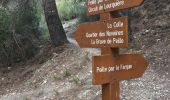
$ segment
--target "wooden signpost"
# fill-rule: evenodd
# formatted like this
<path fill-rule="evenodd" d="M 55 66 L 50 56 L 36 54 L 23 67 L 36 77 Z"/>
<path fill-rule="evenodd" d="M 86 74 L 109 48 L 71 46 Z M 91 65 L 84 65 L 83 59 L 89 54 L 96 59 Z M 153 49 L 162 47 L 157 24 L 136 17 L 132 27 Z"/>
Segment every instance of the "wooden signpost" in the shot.
<path fill-rule="evenodd" d="M 99 14 L 111 11 L 121 10 L 134 7 L 139 5 L 143 3 L 144 0 L 88 0 L 87 5 L 88 9 L 87 10 L 88 13 L 86 14 L 91 15 Z"/>
<path fill-rule="evenodd" d="M 93 59 L 93 84 L 97 85 L 109 83 L 113 81 L 114 80 L 127 80 L 135 78 L 138 78 L 142 76 L 148 65 L 147 61 L 144 58 L 142 54 L 123 54 L 116 57 L 110 55 L 100 56 L 94 56 Z"/>
<path fill-rule="evenodd" d="M 128 46 L 128 22 L 127 17 L 115 18 L 117 17 L 116 12 L 111 12 L 109 11 L 113 11 L 125 9 L 133 7 L 140 5 L 143 1 L 144 0 L 88 0 L 87 5 L 88 9 L 88 13 L 86 14 L 91 15 L 100 14 L 100 21 L 81 24 L 78 28 L 75 34 L 76 39 L 80 47 L 85 48 L 101 48 L 101 55 L 103 56 L 94 56 L 93 58 L 92 75 L 93 79 L 92 80 L 94 85 L 102 85 L 102 100 L 117 100 L 121 99 L 119 98 L 120 92 L 119 81 L 123 80 L 127 80 L 141 77 L 147 68 L 148 64 L 148 63 L 144 58 L 142 54 L 119 54 L 119 48 L 127 48 Z"/>
<path fill-rule="evenodd" d="M 80 47 L 87 48 L 91 47 L 93 48 L 112 47 L 128 47 L 128 18 L 126 17 L 122 17 L 124 18 L 116 18 L 103 21 L 94 22 L 81 24 L 78 28 L 75 34 L 76 38 L 77 41 L 80 46 Z"/>

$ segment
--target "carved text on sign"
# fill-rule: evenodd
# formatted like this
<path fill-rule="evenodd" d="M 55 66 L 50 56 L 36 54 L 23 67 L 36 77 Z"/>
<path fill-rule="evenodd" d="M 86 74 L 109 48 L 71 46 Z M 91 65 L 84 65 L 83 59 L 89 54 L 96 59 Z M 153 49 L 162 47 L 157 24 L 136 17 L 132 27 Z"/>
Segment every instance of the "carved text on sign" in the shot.
<path fill-rule="evenodd" d="M 91 47 L 95 48 L 106 47 L 127 47 L 128 45 L 128 22 L 127 17 L 123 17 L 121 18 L 117 18 L 104 21 L 102 21 L 87 23 L 81 24 L 78 28 L 75 34 L 76 34 L 76 39 L 81 47 Z"/>
<path fill-rule="evenodd" d="M 88 15 L 93 15 L 106 12 L 118 10 L 125 9 L 137 6 L 141 4 L 142 4 L 143 0 L 88 0 L 87 7 L 88 5 L 88 9 L 87 12 L 88 10 Z"/>
<path fill-rule="evenodd" d="M 114 80 L 126 80 L 141 77 L 145 71 L 148 65 L 148 63 L 145 59 L 142 54 L 123 54 L 115 57 L 111 55 L 99 56 L 94 56 L 93 59 L 93 84 L 104 84 L 109 83 Z"/>

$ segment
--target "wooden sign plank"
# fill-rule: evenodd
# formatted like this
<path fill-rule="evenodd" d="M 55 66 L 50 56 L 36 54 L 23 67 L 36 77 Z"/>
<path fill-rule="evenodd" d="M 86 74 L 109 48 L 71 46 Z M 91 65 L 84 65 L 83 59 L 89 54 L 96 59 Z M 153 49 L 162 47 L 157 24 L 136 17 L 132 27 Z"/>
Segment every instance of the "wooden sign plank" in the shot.
<path fill-rule="evenodd" d="M 96 85 L 104 84 L 112 82 L 114 80 L 126 80 L 136 78 L 138 78 L 142 76 L 148 65 L 148 63 L 144 58 L 142 54 L 124 54 L 114 57 L 109 55 L 105 56 L 97 56 L 93 57 L 93 69 L 92 67 L 93 75 L 93 84 Z"/>
<path fill-rule="evenodd" d="M 124 47 L 124 48 L 128 47 L 128 19 L 127 17 L 123 17 L 121 18 L 117 18 L 104 21 L 100 21 L 88 23 L 85 23 L 80 25 L 75 33 L 75 36 L 76 40 L 81 48 L 94 48 L 111 47 Z"/>
<path fill-rule="evenodd" d="M 88 10 L 87 8 L 87 14 L 89 15 L 93 15 L 106 12 L 120 10 L 129 8 L 133 7 L 138 6 L 143 3 L 144 0 L 88 0 L 87 5 Z"/>

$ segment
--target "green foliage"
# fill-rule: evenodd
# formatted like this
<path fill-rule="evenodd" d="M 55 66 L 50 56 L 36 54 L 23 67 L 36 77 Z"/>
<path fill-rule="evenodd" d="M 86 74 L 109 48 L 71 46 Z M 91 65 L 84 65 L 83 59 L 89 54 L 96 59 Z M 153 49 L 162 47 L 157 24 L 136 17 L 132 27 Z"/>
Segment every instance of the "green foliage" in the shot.
<path fill-rule="evenodd" d="M 74 7 L 78 5 L 76 4 L 74 4 L 73 0 L 63 0 L 61 1 L 60 2 L 58 6 L 58 9 L 59 15 L 62 20 L 67 20 L 71 19 L 71 18 L 76 16 L 77 14 L 77 9 Z"/>
<path fill-rule="evenodd" d="M 75 0 L 63 0 L 61 1 L 60 2 L 58 6 L 58 9 L 59 15 L 62 20 L 69 20 L 77 16 L 80 11 L 79 7 L 80 9 L 80 2 Z"/>
<path fill-rule="evenodd" d="M 11 18 L 9 12 L 9 11 L 4 8 L 0 8 L 0 45 L 2 45 L 3 41 L 5 41 L 10 34 L 10 28 Z"/>
<path fill-rule="evenodd" d="M 34 0 L 31 2 L 18 2 L 20 3 L 18 7 L 14 13 L 13 12 L 14 17 L 13 18 L 14 22 L 13 25 L 16 31 L 16 33 L 23 34 L 34 33 L 30 35 L 37 35 L 37 32 L 36 31 L 38 30 L 39 22 L 39 17 L 37 13 L 38 13 L 36 5 L 36 2 Z"/>
<path fill-rule="evenodd" d="M 87 16 L 87 12 L 86 11 L 87 9 L 85 4 L 86 2 L 86 0 L 62 0 L 59 2 L 58 9 L 59 15 L 62 21 L 63 20 L 69 20 L 75 18 L 75 17 L 78 18 L 80 23 L 90 21 L 94 21 L 99 19 L 99 18 L 98 14 L 97 16 Z"/>
<path fill-rule="evenodd" d="M 24 61 L 32 57 L 36 54 L 38 50 L 39 38 L 41 34 L 40 35 L 39 28 L 39 22 L 40 16 L 39 18 L 37 11 L 38 13 L 37 6 L 35 0 L 19 0 L 17 6 L 11 10 L 6 7 L 0 7 L 0 65 L 6 66 L 7 64 L 8 66 L 14 63 Z"/>
<path fill-rule="evenodd" d="M 71 76 L 71 74 L 67 68 L 64 73 L 64 77 L 66 78 L 70 76 Z"/>
<path fill-rule="evenodd" d="M 80 77 L 74 77 L 73 80 L 75 83 L 76 84 L 81 83 L 80 79 L 78 78 Z"/>
<path fill-rule="evenodd" d="M 47 25 L 45 18 L 44 11 L 42 6 L 41 1 L 37 0 L 39 2 L 35 3 L 37 4 L 37 9 L 36 7 L 37 10 L 36 15 L 39 21 L 39 25 L 40 35 L 40 39 L 41 41 L 46 42 L 50 40 L 50 37 Z"/>

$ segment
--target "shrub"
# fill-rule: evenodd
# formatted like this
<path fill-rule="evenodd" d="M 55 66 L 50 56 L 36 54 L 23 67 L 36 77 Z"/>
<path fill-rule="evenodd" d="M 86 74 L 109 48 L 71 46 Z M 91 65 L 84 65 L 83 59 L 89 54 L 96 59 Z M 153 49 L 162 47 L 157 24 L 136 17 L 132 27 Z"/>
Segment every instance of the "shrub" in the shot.
<path fill-rule="evenodd" d="M 2 45 L 2 42 L 5 41 L 10 34 L 10 28 L 11 18 L 9 12 L 9 11 L 4 8 L 1 7 L 0 10 L 0 45 Z"/>
<path fill-rule="evenodd" d="M 18 62 L 24 61 L 34 56 L 38 51 L 39 38 L 40 34 L 38 30 L 39 23 L 39 19 L 37 15 L 37 11 L 35 3 L 32 2 L 34 1 L 24 1 L 20 0 L 22 1 L 18 1 L 18 4 L 16 8 L 11 11 L 6 7 L 0 7 L 0 68 L 3 64 L 3 66 L 9 65 L 8 66 Z"/>
<path fill-rule="evenodd" d="M 63 0 L 59 2 L 58 9 L 59 15 L 62 21 L 63 20 L 69 20 L 76 17 L 78 15 L 79 11 L 79 7 L 80 5 L 78 4 L 80 3 L 74 0 Z"/>
<path fill-rule="evenodd" d="M 80 23 L 90 21 L 94 21 L 99 20 L 99 16 L 98 15 L 96 16 L 87 16 L 86 7 L 85 2 L 86 4 L 86 0 L 61 0 L 58 5 L 58 9 L 59 15 L 62 21 L 63 20 L 69 20 L 74 18 L 78 18 Z"/>

